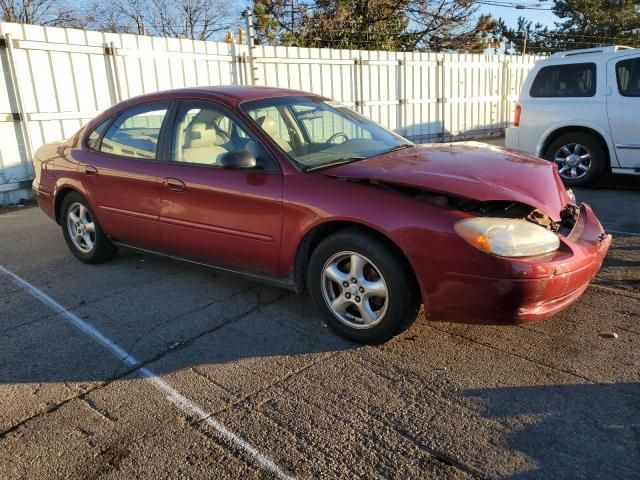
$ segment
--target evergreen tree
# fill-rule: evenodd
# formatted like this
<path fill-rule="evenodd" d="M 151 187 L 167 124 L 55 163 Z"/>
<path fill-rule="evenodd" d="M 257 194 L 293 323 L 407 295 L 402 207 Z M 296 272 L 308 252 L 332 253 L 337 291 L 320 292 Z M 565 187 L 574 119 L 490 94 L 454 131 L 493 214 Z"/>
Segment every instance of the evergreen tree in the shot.
<path fill-rule="evenodd" d="M 255 31 L 260 42 L 269 44 L 354 49 L 409 51 L 417 50 L 428 51 L 451 51 L 480 52 L 490 45 L 489 31 L 495 30 L 497 23 L 492 17 L 482 15 L 474 22 L 477 7 L 473 0 L 319 0 L 304 4 L 297 0 L 254 0 Z"/>

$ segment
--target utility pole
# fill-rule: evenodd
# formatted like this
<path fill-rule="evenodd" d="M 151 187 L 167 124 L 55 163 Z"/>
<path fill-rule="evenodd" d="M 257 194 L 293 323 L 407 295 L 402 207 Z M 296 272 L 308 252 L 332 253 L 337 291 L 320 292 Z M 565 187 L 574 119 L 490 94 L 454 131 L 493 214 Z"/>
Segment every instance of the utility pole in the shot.
<path fill-rule="evenodd" d="M 527 44 L 528 38 L 528 31 L 526 28 L 524 31 L 524 38 L 522 55 L 524 56 L 526 53 Z"/>

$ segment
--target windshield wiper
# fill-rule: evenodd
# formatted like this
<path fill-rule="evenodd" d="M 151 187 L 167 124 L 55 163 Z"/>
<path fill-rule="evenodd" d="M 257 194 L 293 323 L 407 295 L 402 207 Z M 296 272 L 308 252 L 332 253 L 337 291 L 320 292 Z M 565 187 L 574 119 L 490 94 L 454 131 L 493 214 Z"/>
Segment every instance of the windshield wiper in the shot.
<path fill-rule="evenodd" d="M 365 159 L 369 157 L 361 156 L 352 156 L 350 157 L 346 157 L 335 160 L 329 163 L 317 165 L 309 167 L 305 170 L 307 172 L 320 170 L 321 169 L 333 167 Z"/>
<path fill-rule="evenodd" d="M 415 146 L 412 144 L 400 144 L 402 145 L 398 145 L 385 152 L 386 153 L 390 153 L 399 150 Z"/>

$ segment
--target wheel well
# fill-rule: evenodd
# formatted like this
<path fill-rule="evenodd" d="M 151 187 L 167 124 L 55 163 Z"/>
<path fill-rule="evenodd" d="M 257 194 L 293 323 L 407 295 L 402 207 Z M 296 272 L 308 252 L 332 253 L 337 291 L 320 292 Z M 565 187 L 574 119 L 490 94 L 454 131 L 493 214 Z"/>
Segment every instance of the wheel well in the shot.
<path fill-rule="evenodd" d="M 69 194 L 73 192 L 78 192 L 72 188 L 65 188 L 58 192 L 55 198 L 54 210 L 55 214 L 56 221 L 59 225 L 61 222 L 60 213 L 60 209 L 65 197 Z"/>
<path fill-rule="evenodd" d="M 548 136 L 543 145 L 541 152 L 541 157 L 545 156 L 550 145 L 558 138 L 562 135 L 569 133 L 579 132 L 587 134 L 593 137 L 598 141 L 599 141 L 606 155 L 607 164 L 610 165 L 609 148 L 603 136 L 597 131 L 587 127 L 575 126 L 569 126 L 560 128 L 554 131 Z"/>
<path fill-rule="evenodd" d="M 418 282 L 412 267 L 408 259 L 404 253 L 390 238 L 378 231 L 365 225 L 348 221 L 332 221 L 316 226 L 307 233 L 300 244 L 296 255 L 295 276 L 294 280 L 298 290 L 303 291 L 306 287 L 306 271 L 309 260 L 313 251 L 320 243 L 324 239 L 335 232 L 346 229 L 353 229 L 358 230 L 377 239 L 395 253 L 410 277 L 413 286 L 415 290 L 416 295 L 420 296 L 420 291 Z"/>

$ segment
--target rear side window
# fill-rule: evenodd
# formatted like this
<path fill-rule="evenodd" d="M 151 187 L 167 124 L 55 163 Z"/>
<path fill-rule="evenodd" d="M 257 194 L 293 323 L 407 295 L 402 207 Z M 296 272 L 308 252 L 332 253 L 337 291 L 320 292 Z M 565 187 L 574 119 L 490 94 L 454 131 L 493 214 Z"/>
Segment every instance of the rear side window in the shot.
<path fill-rule="evenodd" d="M 596 65 L 593 63 L 578 63 L 576 64 L 571 64 L 550 66 L 542 68 L 538 73 L 534 81 L 530 91 L 530 97 L 590 97 L 595 95 L 596 87 Z"/>
<path fill-rule="evenodd" d="M 616 73 L 618 88 L 621 95 L 627 97 L 640 97 L 640 58 L 633 58 L 626 60 L 620 61 L 616 63 Z"/>
<path fill-rule="evenodd" d="M 87 140 L 87 144 L 90 149 L 95 150 L 99 150 L 100 145 L 100 141 L 110 122 L 112 120 L 109 118 L 97 126 L 90 134 Z"/>
<path fill-rule="evenodd" d="M 155 159 L 161 127 L 169 106 L 167 102 L 140 105 L 124 111 L 111 125 L 105 134 L 100 145 L 100 151 L 106 153 L 128 157 L 146 159 Z"/>

